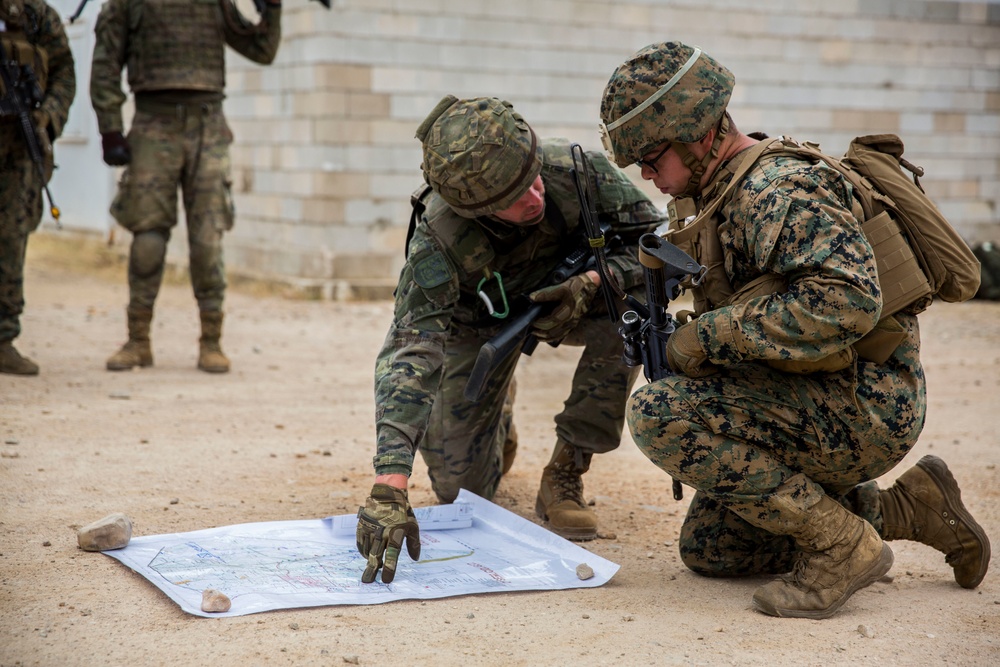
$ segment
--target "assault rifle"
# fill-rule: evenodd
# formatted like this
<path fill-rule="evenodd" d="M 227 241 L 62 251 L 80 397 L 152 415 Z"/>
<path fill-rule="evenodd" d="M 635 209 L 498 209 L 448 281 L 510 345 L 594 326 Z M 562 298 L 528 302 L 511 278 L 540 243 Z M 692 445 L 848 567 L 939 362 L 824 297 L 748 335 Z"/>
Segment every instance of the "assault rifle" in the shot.
<path fill-rule="evenodd" d="M 574 166 L 571 171 L 580 207 L 580 217 L 587 244 L 570 252 L 548 278 L 544 285 L 556 285 L 575 275 L 592 269 L 597 271 L 601 280 L 601 290 L 605 299 L 610 320 L 614 323 L 617 319 L 616 295 L 624 297 L 624 293 L 611 274 L 605 256 L 605 249 L 621 240 L 616 236 L 609 239 L 605 236 L 611 226 L 599 224 L 590 184 L 592 179 L 588 160 L 580 144 L 574 143 L 570 147 Z M 539 342 L 531 332 L 532 323 L 550 309 L 553 304 L 532 304 L 512 319 L 499 333 L 484 344 L 481 348 L 464 391 L 465 399 L 474 402 L 480 399 L 489 375 L 512 352 L 520 346 L 522 354 L 531 355 Z"/>
<path fill-rule="evenodd" d="M 16 116 L 31 160 L 35 164 L 42 182 L 42 187 L 49 201 L 51 215 L 59 226 L 60 210 L 53 201 L 46 180 L 44 157 L 39 143 L 37 131 L 31 112 L 39 108 L 44 97 L 33 70 L 29 65 L 21 65 L 9 58 L 0 41 L 0 81 L 3 85 L 4 94 L 0 99 L 0 115 Z"/>
<path fill-rule="evenodd" d="M 699 284 L 705 269 L 686 253 L 664 239 L 648 232 L 639 238 L 639 259 L 644 269 L 646 305 L 629 300 L 633 308 L 622 315 L 619 331 L 624 343 L 623 362 L 630 367 L 642 365 L 646 379 L 650 382 L 661 379 L 673 373 L 667 361 L 666 348 L 670 335 L 675 331 L 675 321 L 667 310 L 671 299 L 675 299 L 680 295 L 682 281 L 691 277 L 694 285 Z M 673 482 L 673 496 L 677 500 L 684 498 L 680 482 L 676 478 Z"/>
<path fill-rule="evenodd" d="M 481 347 L 464 391 L 465 399 L 471 401 L 478 401 L 481 397 L 487 381 L 494 369 L 516 349 L 520 347 L 521 353 L 530 356 L 537 347 L 538 340 L 532 333 L 532 323 L 552 307 L 552 303 L 531 303 L 517 315 L 511 318 L 503 329 Z M 569 253 L 551 273 L 543 284 L 544 286 L 560 284 L 573 276 L 594 268 L 594 261 L 587 248 L 579 247 Z"/>

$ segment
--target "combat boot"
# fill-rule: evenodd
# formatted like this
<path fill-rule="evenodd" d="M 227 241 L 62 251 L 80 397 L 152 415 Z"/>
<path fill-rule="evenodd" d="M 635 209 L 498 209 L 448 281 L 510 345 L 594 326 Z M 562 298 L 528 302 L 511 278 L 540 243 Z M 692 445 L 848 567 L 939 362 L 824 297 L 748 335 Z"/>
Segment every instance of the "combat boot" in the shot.
<path fill-rule="evenodd" d="M 127 311 L 129 339 L 122 348 L 107 360 L 106 365 L 107 370 L 115 371 L 128 370 L 137 367 L 149 367 L 153 365 L 153 357 L 150 342 L 150 327 L 153 314 L 152 310 L 129 309 Z"/>
<path fill-rule="evenodd" d="M 585 541 L 595 539 L 597 535 L 597 520 L 595 515 L 586 504 L 583 495 L 582 475 L 589 469 L 592 453 L 585 453 L 578 449 L 559 440 L 548 465 L 544 468 L 540 487 L 536 501 L 536 514 L 548 522 L 552 531 L 564 538 L 576 541 Z"/>
<path fill-rule="evenodd" d="M 827 496 L 823 496 L 820 502 L 807 511 L 804 523 L 791 533 L 800 551 L 791 572 L 758 589 L 753 596 L 752 603 L 755 610 L 774 616 L 799 618 L 822 619 L 832 616 L 849 598 L 854 592 L 873 583 L 891 569 L 894 560 L 891 549 L 882 540 L 871 524 L 858 517 Z"/>
<path fill-rule="evenodd" d="M 220 342 L 222 329 L 223 315 L 222 311 L 202 311 L 200 315 L 201 323 L 201 332 L 198 365 L 198 369 L 211 373 L 225 373 L 230 371 L 230 362 L 221 349 Z"/>
<path fill-rule="evenodd" d="M 914 540 L 930 546 L 945 554 L 947 563 L 953 568 L 956 582 L 964 588 L 973 589 L 981 583 L 987 571 L 991 553 L 990 543 L 983 529 L 970 514 L 962 502 L 960 489 L 950 470 L 942 459 L 930 454 L 920 459 L 915 466 L 901 475 L 893 486 L 878 493 L 883 522 L 883 538 L 887 540 Z"/>
<path fill-rule="evenodd" d="M 11 341 L 5 341 L 0 344 L 0 373 L 27 376 L 37 375 L 40 367 L 31 360 L 21 355 L 13 345 Z"/>

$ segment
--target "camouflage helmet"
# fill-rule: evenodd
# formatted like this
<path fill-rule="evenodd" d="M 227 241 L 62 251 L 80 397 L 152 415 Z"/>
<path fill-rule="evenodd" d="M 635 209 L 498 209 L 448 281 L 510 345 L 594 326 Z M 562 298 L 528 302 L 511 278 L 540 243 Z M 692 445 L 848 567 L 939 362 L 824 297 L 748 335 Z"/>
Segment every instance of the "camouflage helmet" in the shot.
<path fill-rule="evenodd" d="M 698 48 L 675 42 L 648 45 L 633 55 L 614 72 L 605 88 L 601 105 L 601 134 L 604 145 L 612 160 L 620 167 L 632 164 L 664 142 L 694 143 L 703 138 L 723 117 L 732 94 L 735 78 L 730 71 Z"/>
<path fill-rule="evenodd" d="M 24 4 L 23 0 L 0 0 L 0 20 L 13 26 L 20 25 L 23 19 L 24 13 Z"/>
<path fill-rule="evenodd" d="M 542 165 L 542 154 L 535 133 L 510 103 L 496 98 L 479 98 L 460 100 L 450 95 L 443 98 L 417 129 L 416 136 L 423 144 L 423 161 L 421 165 L 425 180 L 459 215 L 470 219 L 508 209 L 525 194 L 540 172 Z"/>

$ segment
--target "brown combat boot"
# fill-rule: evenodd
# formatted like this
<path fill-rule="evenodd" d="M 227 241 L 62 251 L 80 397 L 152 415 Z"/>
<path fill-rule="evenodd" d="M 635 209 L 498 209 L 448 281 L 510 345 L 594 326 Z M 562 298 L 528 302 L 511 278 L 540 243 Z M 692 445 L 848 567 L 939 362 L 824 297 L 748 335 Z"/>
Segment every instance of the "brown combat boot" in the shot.
<path fill-rule="evenodd" d="M 883 521 L 883 538 L 887 540 L 905 539 L 917 541 L 930 546 L 945 554 L 947 563 L 953 568 L 956 582 L 964 588 L 973 589 L 979 585 L 987 572 L 991 553 L 990 543 L 983 529 L 968 512 L 961 499 L 961 493 L 956 481 L 944 461 L 932 454 L 920 459 L 915 466 L 902 474 L 891 488 L 879 492 L 879 499 Z"/>
<path fill-rule="evenodd" d="M 755 610 L 774 616 L 798 618 L 823 619 L 832 616 L 856 591 L 873 583 L 890 570 L 893 563 L 893 552 L 882 540 L 871 524 L 850 512 L 831 498 L 825 496 L 807 512 L 805 523 L 792 534 L 798 547 L 801 551 L 791 573 L 757 589 L 753 596 L 752 603 Z"/>
<path fill-rule="evenodd" d="M 126 370 L 136 367 L 149 367 L 153 365 L 153 357 L 150 344 L 150 327 L 153 314 L 152 310 L 131 309 L 127 309 L 129 339 L 120 350 L 110 357 L 106 363 L 107 370 L 115 371 Z"/>
<path fill-rule="evenodd" d="M 28 358 L 22 356 L 13 345 L 11 341 L 5 341 L 0 344 L 0 373 L 27 376 L 39 375 L 39 366 Z"/>
<path fill-rule="evenodd" d="M 536 515 L 549 522 L 552 531 L 564 538 L 576 541 L 585 541 L 595 539 L 597 535 L 597 520 L 595 514 L 588 507 L 583 497 L 583 486 L 581 477 L 589 469 L 592 453 L 586 453 L 559 440 L 549 464 L 544 468 L 541 483 L 536 502 Z"/>
<path fill-rule="evenodd" d="M 202 311 L 200 315 L 201 323 L 201 332 L 198 365 L 198 369 L 211 373 L 225 373 L 230 371 L 230 362 L 221 349 L 220 342 L 222 329 L 223 315 L 222 311 Z"/>

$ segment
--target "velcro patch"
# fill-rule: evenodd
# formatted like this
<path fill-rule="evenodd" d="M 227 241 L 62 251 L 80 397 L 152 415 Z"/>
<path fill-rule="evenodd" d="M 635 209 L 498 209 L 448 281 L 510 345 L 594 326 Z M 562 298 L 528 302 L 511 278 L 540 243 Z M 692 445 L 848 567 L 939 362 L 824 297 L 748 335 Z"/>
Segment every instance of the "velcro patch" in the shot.
<path fill-rule="evenodd" d="M 415 281 L 421 288 L 430 289 L 446 283 L 450 280 L 452 273 L 451 269 L 443 253 L 439 251 L 437 251 L 418 261 L 413 267 L 413 276 Z"/>

